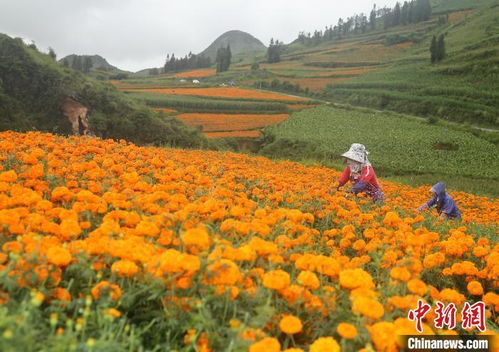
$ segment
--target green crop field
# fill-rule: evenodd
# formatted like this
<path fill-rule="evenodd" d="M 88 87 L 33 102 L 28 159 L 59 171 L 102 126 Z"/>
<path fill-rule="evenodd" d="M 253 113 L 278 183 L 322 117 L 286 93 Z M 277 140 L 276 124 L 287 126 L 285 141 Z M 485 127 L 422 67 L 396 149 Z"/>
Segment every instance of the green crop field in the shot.
<path fill-rule="evenodd" d="M 182 112 L 208 112 L 231 113 L 284 113 L 288 112 L 287 104 L 278 102 L 245 101 L 234 99 L 225 99 L 214 97 L 180 96 L 182 95 L 175 96 L 163 94 L 146 92 L 135 92 L 126 94 L 129 96 L 139 100 L 152 107 L 165 108 L 173 108 Z"/>
<path fill-rule="evenodd" d="M 474 188 L 468 183 L 474 183 L 481 192 L 496 193 L 499 188 L 499 157 L 497 146 L 469 133 L 453 130 L 440 126 L 431 125 L 423 121 L 390 113 L 375 112 L 364 109 L 348 109 L 324 106 L 295 113 L 286 121 L 276 126 L 268 127 L 265 131 L 265 144 L 261 151 L 264 155 L 282 158 L 291 158 L 297 160 L 312 160 L 339 165 L 342 159 L 340 155 L 348 149 L 350 144 L 355 142 L 365 144 L 370 153 L 370 159 L 379 174 L 389 176 L 415 176 L 417 182 L 424 183 L 436 181 L 440 178 L 450 178 L 455 181 L 455 188 Z"/>
<path fill-rule="evenodd" d="M 426 25 L 425 29 L 414 40 L 414 44 L 406 49 L 399 57 L 392 60 L 390 64 L 354 77 L 349 82 L 332 82 L 326 90 L 326 94 L 329 99 L 359 105 L 390 110 L 422 116 L 434 116 L 457 122 L 463 122 L 495 128 L 499 125 L 499 101 L 497 93 L 499 86 L 499 8 L 497 1 L 487 0 L 471 1 L 441 1 L 435 9 L 440 14 L 448 13 L 447 22 L 439 25 L 436 14 Z M 433 35 L 444 35 L 447 57 L 437 64 L 430 64 L 429 47 Z M 394 27 L 392 36 L 403 31 L 405 27 Z"/>

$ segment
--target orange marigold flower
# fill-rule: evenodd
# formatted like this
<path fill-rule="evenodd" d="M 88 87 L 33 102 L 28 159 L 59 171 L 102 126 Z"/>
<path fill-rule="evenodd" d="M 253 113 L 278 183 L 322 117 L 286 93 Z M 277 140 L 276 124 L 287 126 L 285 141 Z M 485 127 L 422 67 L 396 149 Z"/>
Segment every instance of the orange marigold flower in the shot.
<path fill-rule="evenodd" d="M 279 326 L 282 332 L 286 333 L 287 334 L 294 334 L 298 333 L 302 331 L 302 323 L 300 319 L 292 315 L 285 315 L 280 321 Z"/>
<path fill-rule="evenodd" d="M 367 327 L 370 334 L 373 342 L 376 348 L 376 350 L 381 351 L 393 352 L 398 351 L 397 340 L 396 328 L 394 324 L 390 322 L 379 322 Z"/>
<path fill-rule="evenodd" d="M 112 299 L 117 300 L 121 297 L 121 290 L 119 286 L 115 284 L 112 284 L 107 281 L 101 281 L 101 282 L 97 284 L 91 289 L 91 293 L 94 299 L 98 299 L 103 296 L 102 295 L 107 293 L 110 295 Z"/>
<path fill-rule="evenodd" d="M 384 219 L 383 220 L 383 224 L 385 224 L 385 226 L 389 226 L 393 227 L 396 226 L 402 222 L 402 220 L 397 213 L 393 211 L 388 211 L 390 212 L 387 212 Z"/>
<path fill-rule="evenodd" d="M 268 272 L 264 274 L 263 283 L 264 287 L 276 290 L 280 290 L 284 289 L 290 285 L 290 277 L 288 273 L 282 270 L 274 270 Z"/>
<path fill-rule="evenodd" d="M 57 246 L 56 246 L 49 248 L 47 252 L 47 259 L 49 263 L 59 266 L 66 266 L 71 262 L 72 258 L 71 253 L 65 248 Z"/>
<path fill-rule="evenodd" d="M 258 342 L 252 344 L 249 349 L 249 352 L 280 352 L 280 348 L 281 348 L 279 341 L 277 339 L 268 337 L 263 339 Z"/>
<path fill-rule="evenodd" d="M 207 268 L 210 275 L 210 283 L 213 285 L 233 285 L 237 282 L 242 278 L 238 265 L 232 261 L 227 259 L 221 259 L 216 262 L 208 266 Z"/>
<path fill-rule="evenodd" d="M 160 233 L 160 231 L 156 224 L 152 222 L 146 221 L 141 221 L 137 226 L 134 232 L 138 235 L 142 235 L 146 236 L 155 237 Z"/>
<path fill-rule="evenodd" d="M 340 352 L 341 350 L 339 345 L 335 339 L 331 337 L 322 337 L 315 340 L 310 347 L 310 352 Z"/>
<path fill-rule="evenodd" d="M 345 323 L 340 323 L 337 328 L 337 331 L 340 336 L 347 339 L 352 339 L 356 337 L 357 335 L 357 330 L 355 326 L 351 324 Z"/>
<path fill-rule="evenodd" d="M 71 296 L 68 290 L 64 288 L 54 288 L 51 292 L 51 297 L 57 300 L 62 301 L 70 302 L 71 300 Z"/>
<path fill-rule="evenodd" d="M 418 279 L 412 279 L 407 282 L 407 286 L 409 291 L 415 294 L 422 295 L 426 294 L 428 292 L 428 288 L 427 286 L 422 280 Z"/>
<path fill-rule="evenodd" d="M 139 272 L 139 268 L 136 264 L 135 262 L 128 260 L 119 260 L 112 264 L 111 269 L 112 272 L 116 272 L 119 276 L 126 276 L 130 277 L 138 273 Z"/>
<path fill-rule="evenodd" d="M 453 289 L 443 289 L 440 293 L 440 299 L 443 301 L 455 303 L 457 305 L 458 305 L 462 304 L 465 300 L 465 296 L 461 294 L 457 291 Z"/>
<path fill-rule="evenodd" d="M 371 298 L 363 296 L 356 296 L 352 298 L 352 312 L 356 314 L 360 313 L 361 314 L 369 318 L 378 319 L 382 317 L 384 313 L 384 309 L 382 304 L 375 300 Z"/>
<path fill-rule="evenodd" d="M 483 295 L 483 288 L 480 282 L 474 280 L 468 283 L 467 288 L 468 292 L 473 295 Z"/>
<path fill-rule="evenodd" d="M 402 281 L 407 281 L 410 279 L 411 275 L 409 271 L 406 267 L 398 267 L 391 269 L 390 274 L 390 276 L 394 279 L 396 279 Z"/>
<path fill-rule="evenodd" d="M 363 288 L 374 288 L 374 283 L 372 279 L 371 275 L 362 269 L 357 268 L 355 269 L 349 269 L 341 271 L 339 276 L 340 286 L 350 289 Z"/>
<path fill-rule="evenodd" d="M 320 282 L 316 275 L 313 272 L 309 271 L 303 271 L 298 275 L 297 280 L 300 284 L 311 289 L 316 289 L 320 286 Z"/>
<path fill-rule="evenodd" d="M 187 246 L 193 246 L 197 247 L 202 250 L 208 249 L 210 245 L 210 237 L 206 229 L 202 228 L 192 228 L 182 233 L 181 237 L 183 242 Z"/>
<path fill-rule="evenodd" d="M 11 170 L 10 170 L 8 171 L 7 171 L 0 173 L 0 182 L 6 182 L 11 183 L 16 181 L 17 179 L 17 175 L 15 171 Z"/>
<path fill-rule="evenodd" d="M 81 228 L 77 220 L 73 219 L 65 219 L 61 222 L 60 229 L 60 234 L 63 239 L 68 240 L 73 237 L 77 237 L 81 232 Z"/>
<path fill-rule="evenodd" d="M 121 312 L 119 310 L 112 308 L 110 308 L 105 310 L 105 314 L 110 316 L 114 318 L 119 318 L 121 316 Z"/>

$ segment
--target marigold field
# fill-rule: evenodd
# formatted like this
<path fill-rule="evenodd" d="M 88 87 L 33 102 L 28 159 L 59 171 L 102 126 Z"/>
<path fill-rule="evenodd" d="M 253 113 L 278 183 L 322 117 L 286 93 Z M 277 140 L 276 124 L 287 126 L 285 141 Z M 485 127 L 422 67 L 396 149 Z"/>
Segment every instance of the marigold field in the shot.
<path fill-rule="evenodd" d="M 212 76 L 216 74 L 216 70 L 212 69 L 200 69 L 198 70 L 194 70 L 180 73 L 172 75 L 172 77 L 183 78 L 196 78 Z"/>
<path fill-rule="evenodd" d="M 237 131 L 219 132 L 204 132 L 204 134 L 207 138 L 211 139 L 230 138 L 258 138 L 262 136 L 262 133 L 258 130 L 245 130 L 241 131 Z"/>
<path fill-rule="evenodd" d="M 131 87 L 129 88 L 120 88 L 129 91 L 134 91 L 158 93 L 170 95 L 184 95 L 203 96 L 246 99 L 267 100 L 294 101 L 305 101 L 308 99 L 304 98 L 296 97 L 273 93 L 241 88 L 233 87 L 228 88 L 224 87 L 198 88 L 138 88 L 136 89 Z"/>
<path fill-rule="evenodd" d="M 286 114 L 232 114 L 198 113 L 186 113 L 175 116 L 186 124 L 193 127 L 201 126 L 204 131 L 209 132 L 236 131 L 253 130 L 261 128 L 281 122 L 287 119 L 290 115 Z"/>
<path fill-rule="evenodd" d="M 498 200 L 451 191 L 463 213 L 463 222 L 444 222 L 431 213 L 418 213 L 413 209 L 427 199 L 427 187 L 416 188 L 381 181 L 387 201 L 379 207 L 367 199 L 331 190 L 339 172 L 323 167 L 271 161 L 262 157 L 220 152 L 139 147 L 126 142 L 83 137 L 58 137 L 51 134 L 2 132 L 0 136 L 0 224 L 2 228 L 0 262 L 0 351 L 165 351 L 174 350 L 199 351 L 399 351 L 398 335 L 415 334 L 415 323 L 405 318 L 420 298 L 435 306 L 435 302 L 455 303 L 460 311 L 464 302 L 486 302 L 487 334 L 497 334 L 499 306 L 499 246 L 496 239 L 499 210 Z M 433 310 L 423 325 L 426 334 L 464 333 L 460 330 L 440 331 L 433 327 Z"/>

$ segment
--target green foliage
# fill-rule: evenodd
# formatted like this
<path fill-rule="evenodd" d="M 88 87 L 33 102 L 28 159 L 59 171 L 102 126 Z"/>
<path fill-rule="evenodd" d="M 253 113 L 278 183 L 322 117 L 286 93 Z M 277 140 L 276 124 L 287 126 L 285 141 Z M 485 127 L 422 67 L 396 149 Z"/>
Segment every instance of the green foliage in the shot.
<path fill-rule="evenodd" d="M 174 119 L 168 120 L 131 100 L 109 84 L 98 82 L 85 76 L 80 73 L 57 64 L 52 58 L 26 47 L 20 39 L 12 39 L 4 35 L 0 35 L 0 110 L 0 128 L 22 131 L 34 129 L 49 132 L 67 134 L 71 133 L 71 127 L 67 118 L 62 114 L 61 107 L 65 98 L 72 97 L 90 109 L 91 130 L 97 135 L 105 138 L 124 139 L 141 144 L 163 144 L 190 147 L 201 147 L 208 144 L 207 140 L 200 134 Z"/>
<path fill-rule="evenodd" d="M 209 112 L 232 113 L 285 113 L 289 111 L 285 103 L 277 102 L 247 101 L 216 99 L 212 99 L 208 97 L 182 96 L 170 96 L 162 94 L 140 93 L 135 92 L 128 95 L 142 101 L 146 104 L 152 107 L 157 107 L 172 108 L 182 112 Z"/>
<path fill-rule="evenodd" d="M 347 150 L 350 144 L 356 142 L 364 144 L 371 153 L 369 157 L 377 172 L 384 172 L 388 174 L 414 174 L 433 173 L 491 179 L 499 178 L 499 172 L 495 166 L 499 163 L 497 146 L 465 132 L 452 131 L 440 126 L 434 126 L 406 117 L 377 112 L 324 107 L 306 110 L 293 114 L 290 119 L 276 126 L 269 127 L 265 130 L 276 138 L 262 148 L 261 153 L 268 156 L 289 157 L 294 159 L 307 158 L 314 158 L 318 160 L 327 160 L 340 161 L 342 153 Z M 457 146 L 457 150 L 448 150 L 439 148 L 439 144 L 449 144 Z"/>
<path fill-rule="evenodd" d="M 251 70 L 254 71 L 258 70 L 260 67 L 261 66 L 257 63 L 253 63 L 251 66 Z"/>
<path fill-rule="evenodd" d="M 229 45 L 225 48 L 222 47 L 217 50 L 216 63 L 216 69 L 217 73 L 228 71 L 229 67 L 230 67 L 232 55 L 231 52 L 230 45 Z"/>
<path fill-rule="evenodd" d="M 270 90 L 283 92 L 303 94 L 308 94 L 309 92 L 308 88 L 305 89 L 301 88 L 299 84 L 294 84 L 288 81 L 282 81 L 275 79 L 270 82 L 268 81 L 259 81 L 254 83 L 254 87 L 261 89 L 270 89 Z"/>
<path fill-rule="evenodd" d="M 54 50 L 52 49 L 54 48 L 49 48 L 49 52 L 48 55 L 55 61 L 57 56 Z"/>
<path fill-rule="evenodd" d="M 174 54 L 170 55 L 167 55 L 166 61 L 163 70 L 164 73 L 173 72 L 177 72 L 185 70 L 191 70 L 201 68 L 206 68 L 211 66 L 211 59 L 202 55 L 195 55 L 191 53 L 187 55 L 183 58 L 177 59 Z M 156 75 L 156 71 L 153 71 L 153 73 L 149 72 L 152 75 Z"/>
<path fill-rule="evenodd" d="M 436 36 L 433 36 L 432 39 L 430 47 L 430 59 L 431 63 L 435 63 L 437 60 L 437 41 Z"/>
<path fill-rule="evenodd" d="M 267 62 L 270 63 L 275 63 L 280 62 L 281 58 L 282 43 L 277 40 L 274 42 L 273 38 L 272 38 L 269 45 L 267 52 Z"/>

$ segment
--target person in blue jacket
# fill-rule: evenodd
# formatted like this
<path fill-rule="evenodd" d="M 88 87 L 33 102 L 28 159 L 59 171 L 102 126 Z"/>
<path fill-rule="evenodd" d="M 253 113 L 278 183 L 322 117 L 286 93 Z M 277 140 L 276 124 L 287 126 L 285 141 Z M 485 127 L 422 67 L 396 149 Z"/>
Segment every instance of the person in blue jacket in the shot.
<path fill-rule="evenodd" d="M 442 182 L 438 182 L 429 190 L 433 193 L 433 197 L 429 201 L 417 208 L 417 210 L 421 211 L 430 208 L 436 207 L 439 215 L 444 218 L 449 219 L 454 219 L 461 220 L 461 214 L 455 202 L 451 196 L 445 191 L 445 184 Z"/>

